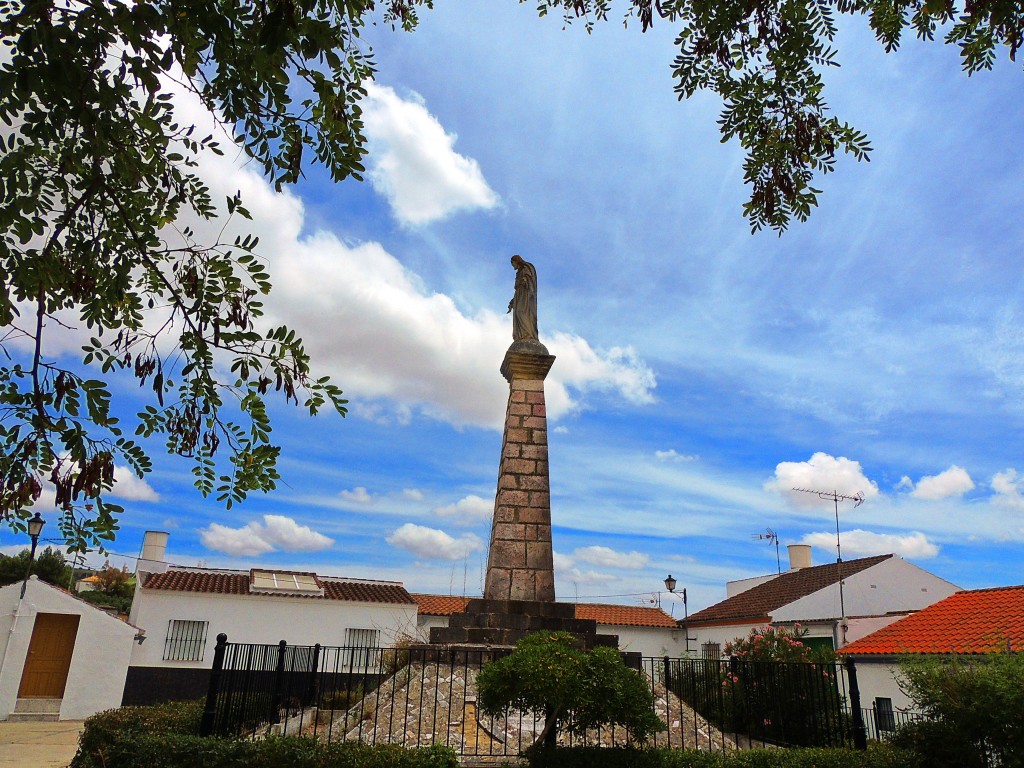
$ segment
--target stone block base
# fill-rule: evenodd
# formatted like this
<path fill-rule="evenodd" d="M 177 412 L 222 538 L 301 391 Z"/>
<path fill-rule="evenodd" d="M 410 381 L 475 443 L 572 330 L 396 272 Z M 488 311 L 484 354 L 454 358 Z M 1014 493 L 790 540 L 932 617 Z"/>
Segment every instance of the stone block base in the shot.
<path fill-rule="evenodd" d="M 430 640 L 431 645 L 464 645 L 511 646 L 528 634 L 540 631 L 564 631 L 575 635 L 586 649 L 598 646 L 618 647 L 618 638 L 614 635 L 598 635 L 596 621 L 576 618 L 574 604 L 539 601 L 511 600 L 492 600 L 480 598 L 470 600 L 465 611 L 451 616 L 448 627 L 435 627 L 431 629 Z"/>

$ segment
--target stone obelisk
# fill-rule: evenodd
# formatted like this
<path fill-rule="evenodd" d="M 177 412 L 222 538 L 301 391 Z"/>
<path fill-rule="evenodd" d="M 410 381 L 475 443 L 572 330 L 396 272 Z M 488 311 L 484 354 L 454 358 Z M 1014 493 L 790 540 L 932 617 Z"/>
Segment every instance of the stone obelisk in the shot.
<path fill-rule="evenodd" d="M 451 645 L 511 645 L 530 632 L 542 630 L 573 632 L 587 648 L 596 644 L 617 646 L 617 637 L 596 634 L 596 621 L 575 618 L 575 605 L 555 603 L 546 417 L 544 381 L 555 360 L 537 337 L 537 279 L 534 267 L 517 255 L 511 259 L 517 273 L 514 297 L 508 307 L 513 316 L 513 342 L 506 352 L 500 371 L 510 385 L 491 532 L 487 570 L 483 597 L 469 601 L 464 612 L 450 616 L 448 627 L 436 627 L 431 630 L 430 643 Z"/>

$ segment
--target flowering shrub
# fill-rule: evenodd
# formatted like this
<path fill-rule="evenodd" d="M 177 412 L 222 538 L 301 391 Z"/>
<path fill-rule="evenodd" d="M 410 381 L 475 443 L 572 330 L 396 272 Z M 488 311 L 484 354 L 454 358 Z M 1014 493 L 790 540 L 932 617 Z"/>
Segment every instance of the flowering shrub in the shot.
<path fill-rule="evenodd" d="M 828 650 L 812 648 L 803 642 L 808 630 L 801 628 L 798 623 L 792 628 L 768 626 L 752 629 L 747 637 L 735 639 L 725 644 L 724 651 L 727 656 L 743 660 L 758 661 L 824 662 L 834 660 L 835 654 Z"/>

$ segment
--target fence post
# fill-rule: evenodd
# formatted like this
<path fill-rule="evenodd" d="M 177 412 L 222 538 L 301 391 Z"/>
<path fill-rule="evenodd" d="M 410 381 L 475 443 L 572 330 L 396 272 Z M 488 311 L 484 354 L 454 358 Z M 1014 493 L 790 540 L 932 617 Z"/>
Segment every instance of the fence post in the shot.
<path fill-rule="evenodd" d="M 867 735 L 861 707 L 861 702 L 855 663 L 853 657 L 846 657 L 846 667 L 848 676 L 850 699 L 850 705 L 852 710 L 853 726 L 854 749 L 867 750 Z"/>
<path fill-rule="evenodd" d="M 666 690 L 671 692 L 672 688 L 671 667 L 671 660 L 667 655 L 663 658 L 664 668 L 664 681 Z"/>
<path fill-rule="evenodd" d="M 319 662 L 321 650 L 321 644 L 315 644 L 309 672 L 310 678 L 306 696 L 306 706 L 318 706 L 319 682 Z"/>
<path fill-rule="evenodd" d="M 213 734 L 216 716 L 216 704 L 219 691 L 223 665 L 227 642 L 227 637 L 226 633 L 219 633 L 217 637 L 209 683 L 206 702 L 200 725 L 200 736 L 209 736 Z"/>
<path fill-rule="evenodd" d="M 280 721 L 280 709 L 283 702 L 283 692 L 285 661 L 287 644 L 285 640 L 280 640 L 278 653 L 273 694 L 271 698 L 270 724 L 277 725 Z"/>

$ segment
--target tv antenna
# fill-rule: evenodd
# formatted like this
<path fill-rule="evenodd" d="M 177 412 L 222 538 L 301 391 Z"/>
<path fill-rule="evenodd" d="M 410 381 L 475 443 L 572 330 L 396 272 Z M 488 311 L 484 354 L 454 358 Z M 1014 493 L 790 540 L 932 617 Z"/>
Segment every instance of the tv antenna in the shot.
<path fill-rule="evenodd" d="M 766 540 L 775 545 L 777 558 L 777 565 L 778 573 L 781 574 L 781 562 L 779 554 L 779 536 L 772 528 L 766 528 L 766 532 L 752 535 L 753 540 Z"/>
<path fill-rule="evenodd" d="M 827 491 L 794 487 L 792 490 L 800 492 L 815 494 L 822 500 L 831 500 L 834 504 L 836 527 L 837 569 L 840 602 L 841 622 L 840 626 L 842 631 L 841 646 L 846 644 L 845 638 L 847 623 L 844 600 L 843 583 L 839 513 L 839 501 L 854 501 L 854 508 L 861 505 L 865 499 L 863 492 L 859 491 L 852 495 L 840 494 L 837 490 Z"/>

